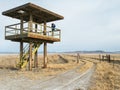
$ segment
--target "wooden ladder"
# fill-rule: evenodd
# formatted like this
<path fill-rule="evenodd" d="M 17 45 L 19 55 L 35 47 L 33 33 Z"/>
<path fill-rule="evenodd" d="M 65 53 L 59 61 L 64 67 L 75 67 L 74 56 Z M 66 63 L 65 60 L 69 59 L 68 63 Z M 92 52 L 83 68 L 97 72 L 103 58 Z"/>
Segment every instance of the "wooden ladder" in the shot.
<path fill-rule="evenodd" d="M 29 44 L 25 44 L 27 45 L 23 48 L 23 56 L 22 56 L 20 61 L 17 65 L 17 67 L 21 68 L 21 69 L 25 68 L 29 61 Z M 42 43 L 36 43 L 38 44 L 34 43 L 33 43 L 32 47 L 33 47 L 32 51 L 32 55 L 36 54 L 35 53 L 39 48 Z"/>

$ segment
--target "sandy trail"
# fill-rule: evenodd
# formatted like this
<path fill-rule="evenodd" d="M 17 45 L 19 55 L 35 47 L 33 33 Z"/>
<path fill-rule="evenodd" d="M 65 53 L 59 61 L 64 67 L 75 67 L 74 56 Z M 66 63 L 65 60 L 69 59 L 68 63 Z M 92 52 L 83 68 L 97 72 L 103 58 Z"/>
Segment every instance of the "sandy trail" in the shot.
<path fill-rule="evenodd" d="M 88 87 L 90 82 L 89 82 L 92 75 L 95 69 L 95 66 L 97 65 L 93 64 L 93 66 L 85 72 L 81 74 L 77 72 L 77 69 L 81 69 L 79 68 L 83 66 L 81 65 L 78 67 L 72 70 L 66 72 L 62 74 L 59 74 L 58 76 L 50 78 L 51 79 L 43 80 L 31 80 L 25 77 L 13 78 L 7 77 L 3 80 L 1 80 L 0 85 L 0 90 L 74 90 L 78 89 L 83 90 L 87 90 Z"/>
<path fill-rule="evenodd" d="M 80 67 L 73 70 L 67 72 L 63 74 L 59 75 L 56 77 L 52 79 L 48 80 L 44 82 L 39 83 L 36 85 L 30 88 L 30 90 L 74 90 L 78 89 L 83 90 L 87 90 L 88 87 L 90 82 L 91 77 L 95 69 L 96 65 L 94 63 L 93 66 L 85 72 L 81 74 L 77 72 L 77 69 L 81 69 L 80 68 L 82 65 Z"/>
<path fill-rule="evenodd" d="M 85 72 L 83 73 L 79 76 L 77 76 L 77 78 L 70 83 L 69 83 L 66 85 L 61 87 L 60 90 L 87 90 L 88 86 L 89 88 L 90 82 L 91 76 L 92 76 L 94 71 L 96 67 L 95 63 L 92 67 Z"/>
<path fill-rule="evenodd" d="M 15 78 L 11 78 L 8 74 L 8 73 L 7 69 L 6 71 L 4 70 L 0 70 L 0 76 L 2 77 L 6 77 L 4 79 L 0 78 L 0 90 L 87 90 L 87 89 L 90 84 L 90 80 L 92 75 L 95 70 L 96 66 L 95 62 L 89 69 L 82 73 L 78 72 L 78 70 L 79 70 L 86 64 L 84 63 L 74 69 L 67 71 L 66 72 L 53 77 L 47 78 L 49 79 L 37 80 L 32 80 L 26 77 L 20 76 Z M 15 71 L 11 72 L 14 73 L 15 73 Z M 3 75 L 4 73 L 4 76 Z"/>

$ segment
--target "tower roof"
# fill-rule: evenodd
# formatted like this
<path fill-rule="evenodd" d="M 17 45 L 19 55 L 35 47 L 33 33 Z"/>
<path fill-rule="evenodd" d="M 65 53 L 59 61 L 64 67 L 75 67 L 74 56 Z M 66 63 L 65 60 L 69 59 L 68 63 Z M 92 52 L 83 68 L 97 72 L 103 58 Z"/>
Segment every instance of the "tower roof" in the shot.
<path fill-rule="evenodd" d="M 64 19 L 64 17 L 48 10 L 36 5 L 31 3 L 27 3 L 27 4 L 22 5 L 9 10 L 3 12 L 2 14 L 13 18 L 20 19 L 22 15 L 24 21 L 29 21 L 30 14 L 32 14 L 33 18 L 33 21 L 39 23 L 43 23 L 44 21 L 49 22 L 59 20 Z"/>

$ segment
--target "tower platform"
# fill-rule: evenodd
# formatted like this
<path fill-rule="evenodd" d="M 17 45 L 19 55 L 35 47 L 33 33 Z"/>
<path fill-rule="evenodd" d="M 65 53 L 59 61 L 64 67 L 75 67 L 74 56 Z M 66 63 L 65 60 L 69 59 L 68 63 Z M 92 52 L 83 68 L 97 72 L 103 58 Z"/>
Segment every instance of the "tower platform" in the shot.
<path fill-rule="evenodd" d="M 29 28 L 29 22 L 23 22 L 22 26 L 23 25 L 22 31 L 20 25 L 22 24 L 20 23 L 19 23 L 11 25 L 5 27 L 5 39 L 8 40 L 14 41 L 17 42 L 22 42 L 20 41 L 24 42 L 28 42 L 28 43 L 32 40 L 34 42 L 46 42 L 51 43 L 56 42 L 60 42 L 61 34 L 61 30 L 56 28 L 55 29 L 53 32 L 52 29 L 50 26 L 46 26 L 46 31 L 44 35 L 44 27 L 45 27 L 44 25 L 32 22 L 31 24 L 32 26 L 33 27 Z M 38 27 L 35 27 L 36 26 Z"/>
<path fill-rule="evenodd" d="M 20 44 L 20 56 L 19 60 L 20 60 L 18 64 L 17 63 L 17 67 L 22 68 L 26 67 L 27 70 L 32 70 L 33 66 L 34 68 L 38 68 L 38 51 L 39 47 L 43 44 L 44 49 L 43 54 L 43 67 L 47 67 L 47 43 L 49 43 L 60 42 L 61 38 L 61 30 L 54 27 L 54 28 L 46 25 L 48 24 L 46 23 L 58 20 L 64 19 L 64 17 L 60 15 L 48 10 L 36 5 L 31 3 L 27 3 L 27 4 L 22 5 L 11 9 L 3 12 L 2 14 L 9 17 L 15 18 L 21 21 L 20 22 L 20 23 L 13 24 L 11 25 L 5 26 L 5 38 L 6 40 L 10 40 L 15 42 L 19 42 Z M 24 45 L 25 44 L 27 45 Z"/>

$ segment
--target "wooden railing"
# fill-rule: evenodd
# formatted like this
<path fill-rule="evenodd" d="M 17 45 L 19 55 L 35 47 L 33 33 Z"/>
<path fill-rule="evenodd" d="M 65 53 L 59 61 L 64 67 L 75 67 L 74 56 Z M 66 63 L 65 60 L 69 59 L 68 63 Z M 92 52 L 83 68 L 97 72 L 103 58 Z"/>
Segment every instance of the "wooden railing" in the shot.
<path fill-rule="evenodd" d="M 24 22 L 23 25 L 23 29 L 21 29 L 21 25 L 20 27 L 21 23 L 19 23 L 11 25 L 5 26 L 5 37 L 8 36 L 14 35 L 18 35 L 28 33 L 34 33 L 42 35 L 44 35 L 44 31 L 43 33 L 44 29 L 44 25 L 42 24 L 34 23 L 33 21 L 32 25 L 32 29 L 30 30 L 29 26 L 29 22 Z M 56 28 L 55 29 L 53 32 L 52 29 L 50 26 L 46 26 L 46 36 L 54 37 L 55 38 L 59 38 L 60 40 L 61 36 L 61 30 Z M 37 28 L 35 28 L 35 25 L 37 25 Z M 22 30 L 22 34 L 21 32 Z"/>

